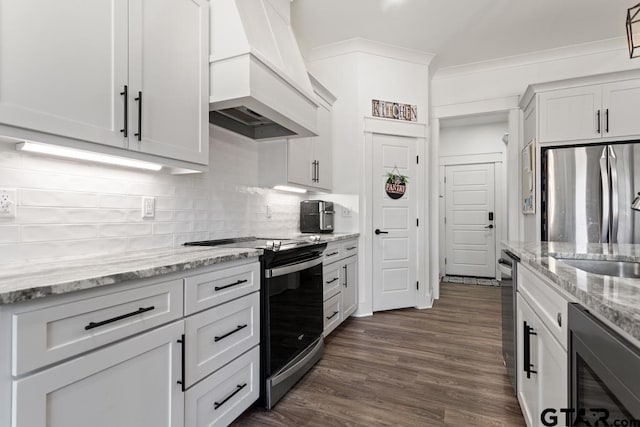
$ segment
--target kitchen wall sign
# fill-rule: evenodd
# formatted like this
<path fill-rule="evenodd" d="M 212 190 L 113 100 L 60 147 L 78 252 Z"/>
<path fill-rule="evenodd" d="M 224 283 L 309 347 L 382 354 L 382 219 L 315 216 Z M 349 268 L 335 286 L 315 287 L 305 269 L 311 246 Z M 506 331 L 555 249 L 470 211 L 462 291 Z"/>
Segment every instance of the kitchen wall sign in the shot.
<path fill-rule="evenodd" d="M 391 119 L 417 122 L 417 105 L 413 105 L 379 100 L 372 100 L 372 116 Z"/>
<path fill-rule="evenodd" d="M 406 186 L 408 182 L 408 177 L 401 174 L 395 165 L 392 172 L 387 173 L 387 179 L 385 183 L 385 190 L 387 195 L 392 199 L 399 199 L 403 197 L 406 191 Z"/>

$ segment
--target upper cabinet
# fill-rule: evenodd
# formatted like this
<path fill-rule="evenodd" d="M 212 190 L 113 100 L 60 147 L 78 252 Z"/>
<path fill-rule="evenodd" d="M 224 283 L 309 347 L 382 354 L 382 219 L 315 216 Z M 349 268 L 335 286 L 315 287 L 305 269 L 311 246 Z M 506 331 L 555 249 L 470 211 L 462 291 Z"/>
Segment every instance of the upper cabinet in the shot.
<path fill-rule="evenodd" d="M 640 74 L 636 71 L 597 76 L 529 86 L 521 102 L 525 117 L 525 141 L 536 137 L 540 143 L 563 142 L 586 142 L 590 141 L 637 138 L 640 134 L 640 123 L 635 116 L 640 107 Z"/>
<path fill-rule="evenodd" d="M 1 0 L 0 26 L 3 30 L 0 36 L 0 124 L 12 127 L 11 136 L 20 136 L 20 130 L 37 131 L 43 142 L 51 142 L 48 135 L 109 146 L 196 164 L 208 165 L 208 51 L 209 3 L 203 0 L 98 0 L 87 2 L 68 0 L 45 2 L 33 0 Z M 81 148 L 92 149 L 92 144 L 86 144 Z"/>
<path fill-rule="evenodd" d="M 313 137 L 290 139 L 285 141 L 263 142 L 260 146 L 260 175 L 262 185 L 270 187 L 278 185 L 291 185 L 312 190 L 331 191 L 332 187 L 332 153 L 333 137 L 332 106 L 336 99 L 333 95 L 312 76 L 310 75 L 311 82 L 319 105 L 317 112 L 318 135 Z"/>

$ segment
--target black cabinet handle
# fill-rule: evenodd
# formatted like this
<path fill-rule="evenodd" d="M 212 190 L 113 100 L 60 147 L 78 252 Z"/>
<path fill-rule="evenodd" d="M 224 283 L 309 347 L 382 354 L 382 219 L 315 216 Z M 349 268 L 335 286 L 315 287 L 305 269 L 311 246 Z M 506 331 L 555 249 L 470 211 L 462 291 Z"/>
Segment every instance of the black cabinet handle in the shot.
<path fill-rule="evenodd" d="M 120 92 L 120 95 L 124 96 L 124 128 L 120 130 L 124 137 L 128 137 L 128 86 L 124 84 L 124 88 L 123 92 Z"/>
<path fill-rule="evenodd" d="M 218 286 L 214 287 L 214 290 L 217 291 L 225 289 L 231 287 L 236 286 L 240 284 L 248 282 L 248 280 L 244 279 L 246 280 L 239 280 L 233 283 L 223 286 Z"/>
<path fill-rule="evenodd" d="M 333 256 L 339 254 L 339 252 L 332 252 L 325 255 L 328 257 Z"/>
<path fill-rule="evenodd" d="M 609 133 L 609 109 L 606 109 L 605 112 L 605 132 L 608 133 Z"/>
<path fill-rule="evenodd" d="M 600 134 L 601 132 L 601 112 L 599 109 L 597 112 L 597 133 Z"/>
<path fill-rule="evenodd" d="M 182 357 L 181 374 L 181 380 L 177 381 L 177 385 L 178 384 L 182 386 L 182 390 L 184 393 L 185 389 L 185 385 L 184 381 L 185 375 L 185 348 L 186 350 L 185 341 L 185 336 L 183 333 L 180 339 L 176 341 L 182 345 L 181 353 Z"/>
<path fill-rule="evenodd" d="M 247 386 L 247 383 L 244 383 L 244 384 L 236 386 L 236 390 L 232 392 L 232 393 L 223 400 L 220 402 L 214 402 L 214 410 L 216 410 L 226 403 L 226 402 L 232 398 L 243 389 Z"/>
<path fill-rule="evenodd" d="M 316 182 L 319 183 L 320 179 L 319 173 L 320 175 L 319 161 L 316 160 Z"/>
<path fill-rule="evenodd" d="M 137 137 L 138 141 L 141 141 L 142 137 L 142 92 L 140 91 L 139 90 L 138 95 L 139 96 L 134 99 L 138 102 L 138 132 L 133 135 Z"/>
<path fill-rule="evenodd" d="M 523 362 L 524 371 L 527 375 L 527 378 L 531 378 L 531 374 L 537 374 L 537 371 L 533 370 L 534 366 L 531 362 L 531 356 L 530 352 L 531 348 L 530 337 L 533 335 L 537 335 L 531 327 L 524 320 L 524 341 L 523 345 L 524 349 Z"/>
<path fill-rule="evenodd" d="M 345 287 L 349 286 L 348 285 L 348 266 L 346 265 L 342 267 L 344 270 L 345 281 L 343 285 Z"/>
<path fill-rule="evenodd" d="M 333 314 L 325 318 L 328 320 L 331 320 L 333 318 L 339 313 L 338 311 L 334 311 Z"/>
<path fill-rule="evenodd" d="M 375 232 L 376 235 L 385 234 L 390 234 L 387 232 L 379 230 L 381 229 L 376 229 Z"/>
<path fill-rule="evenodd" d="M 217 342 L 231 335 L 236 333 L 241 330 L 247 327 L 249 325 L 245 324 L 243 325 L 239 325 L 236 329 L 221 336 L 215 336 L 214 338 L 214 342 Z"/>
<path fill-rule="evenodd" d="M 338 278 L 340 277 L 337 277 L 333 278 L 333 279 L 326 282 L 326 284 L 330 284 L 340 279 Z"/>
<path fill-rule="evenodd" d="M 355 246 L 351 247 L 349 247 L 345 249 L 349 251 L 352 250 L 357 249 L 357 247 Z"/>
<path fill-rule="evenodd" d="M 108 324 L 112 323 L 140 314 L 150 311 L 154 310 L 156 308 L 153 306 L 144 308 L 140 308 L 136 311 L 119 316 L 106 320 L 98 322 L 91 322 L 85 326 L 85 330 L 89 330 Z"/>

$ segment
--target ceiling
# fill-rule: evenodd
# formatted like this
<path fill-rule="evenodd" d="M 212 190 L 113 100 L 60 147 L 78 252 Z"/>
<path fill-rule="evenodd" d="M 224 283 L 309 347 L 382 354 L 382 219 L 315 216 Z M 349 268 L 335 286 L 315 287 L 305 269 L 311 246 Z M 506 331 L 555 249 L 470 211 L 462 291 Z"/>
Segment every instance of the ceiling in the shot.
<path fill-rule="evenodd" d="M 639 0 L 294 0 L 292 6 L 292 23 L 302 49 L 307 52 L 316 47 L 356 37 L 359 37 L 436 54 L 434 65 L 446 67 L 608 39 L 626 37 L 625 22 L 627 8 L 633 6 Z"/>

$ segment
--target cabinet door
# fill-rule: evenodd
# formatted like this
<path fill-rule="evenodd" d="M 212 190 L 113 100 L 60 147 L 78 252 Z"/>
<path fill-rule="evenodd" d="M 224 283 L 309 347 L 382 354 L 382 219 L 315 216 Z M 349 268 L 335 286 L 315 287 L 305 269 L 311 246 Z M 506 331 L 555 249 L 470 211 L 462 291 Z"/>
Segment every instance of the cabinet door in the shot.
<path fill-rule="evenodd" d="M 131 339 L 113 345 L 19 380 L 14 381 L 13 426 L 78 427 L 111 427 L 115 426 L 148 427 L 170 426 L 177 427 L 184 423 L 184 396 L 178 383 L 181 379 L 181 348 L 178 342 L 184 330 L 183 322 L 179 321 Z"/>
<path fill-rule="evenodd" d="M 358 266 L 357 257 L 353 256 L 345 259 L 344 262 L 342 286 L 343 285 L 341 293 L 342 297 L 342 316 L 343 320 L 352 314 L 356 310 L 357 302 L 358 274 L 357 275 Z"/>
<path fill-rule="evenodd" d="M 128 19 L 127 0 L 95 0 L 91 1 L 59 0 L 50 2 L 37 0 L 2 0 L 0 4 L 0 123 L 76 139 L 121 147 L 126 147 L 126 140 L 120 131 L 124 126 L 124 97 L 120 94 L 127 82 L 127 31 Z"/>
<path fill-rule="evenodd" d="M 568 384 L 567 351 L 560 345 L 546 326 L 541 323 L 536 332 L 538 344 L 538 349 L 537 347 L 539 366 L 537 366 L 538 386 L 538 409 L 537 418 L 539 421 L 541 412 L 548 408 L 555 409 L 556 413 L 560 414 L 560 409 L 568 407 Z"/>
<path fill-rule="evenodd" d="M 588 86 L 544 92 L 539 95 L 539 142 L 567 141 L 600 138 L 603 130 L 602 123 L 601 99 L 602 93 L 600 85 Z"/>
<path fill-rule="evenodd" d="M 209 2 L 205 0 L 130 0 L 130 46 L 129 149 L 174 159 L 208 165 L 208 42 Z"/>
<path fill-rule="evenodd" d="M 517 353 L 518 357 L 517 364 L 517 395 L 527 426 L 531 427 L 537 425 L 539 417 L 538 407 L 538 376 L 532 372 L 528 378 L 525 369 L 525 360 L 528 354 L 528 362 L 534 366 L 530 369 L 537 370 L 538 366 L 538 336 L 530 334 L 527 338 L 526 333 L 525 325 L 533 329 L 532 333 L 537 333 L 537 320 L 535 314 L 522 297 L 518 294 L 517 301 Z M 528 340 L 529 346 L 527 355 L 525 355 L 525 340 Z"/>
<path fill-rule="evenodd" d="M 312 185 L 318 188 L 326 190 L 331 190 L 332 184 L 332 126 L 331 111 L 327 109 L 324 105 L 320 105 L 318 109 L 318 126 L 319 136 L 312 138 L 313 152 L 313 159 L 318 162 L 317 169 L 317 181 Z"/>
<path fill-rule="evenodd" d="M 603 124 L 604 136 L 617 137 L 622 137 L 640 135 L 640 121 L 638 118 L 638 111 L 640 111 L 640 79 L 617 82 L 603 85 L 603 105 L 604 113 Z"/>
<path fill-rule="evenodd" d="M 314 186 L 313 176 L 314 160 L 312 154 L 312 138 L 296 138 L 288 141 L 287 161 L 288 175 L 288 182 L 301 185 L 310 186 Z"/>

